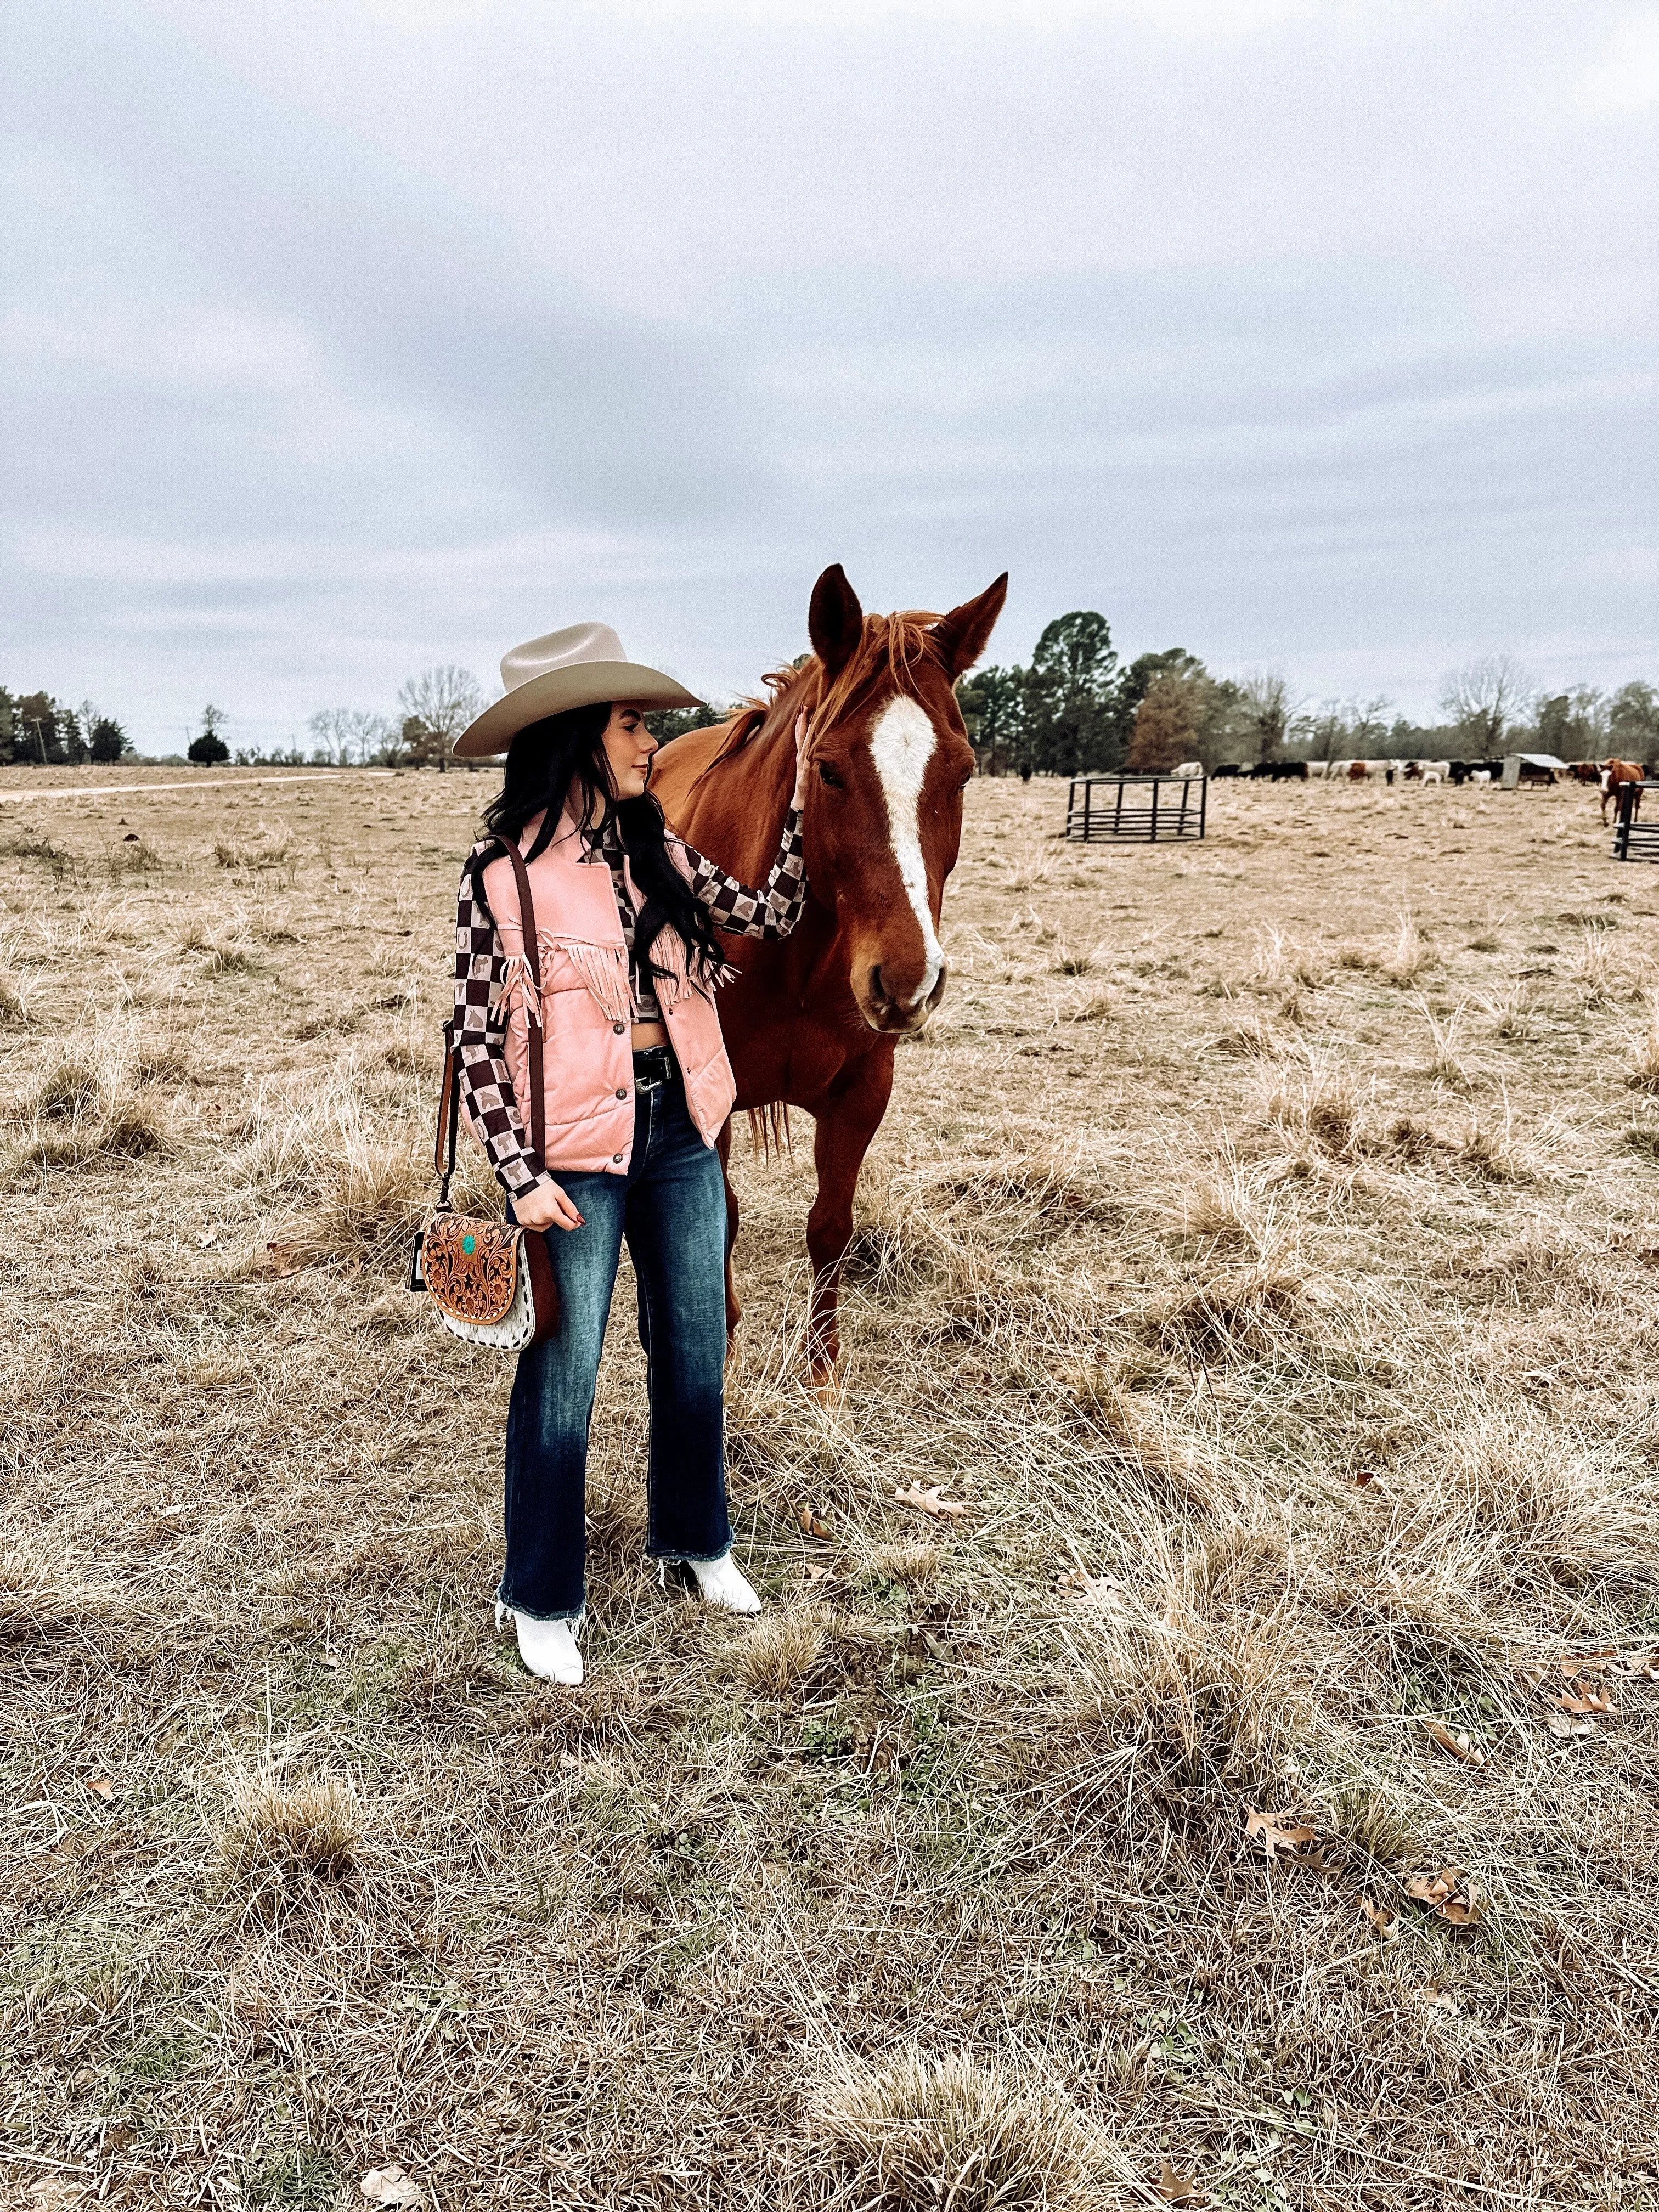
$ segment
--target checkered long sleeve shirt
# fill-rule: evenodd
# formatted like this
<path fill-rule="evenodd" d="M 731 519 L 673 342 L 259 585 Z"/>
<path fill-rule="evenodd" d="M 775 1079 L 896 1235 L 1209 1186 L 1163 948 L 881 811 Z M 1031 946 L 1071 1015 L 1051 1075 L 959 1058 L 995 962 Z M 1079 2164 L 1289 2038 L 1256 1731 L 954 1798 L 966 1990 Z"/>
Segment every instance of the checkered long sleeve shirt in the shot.
<path fill-rule="evenodd" d="M 462 1100 L 502 1188 L 514 1200 L 556 1180 L 531 1150 L 507 1065 L 502 995 L 507 975 L 507 959 L 483 890 L 483 867 L 502 849 L 493 837 L 476 844 L 462 871 L 458 903 L 453 1036 L 460 1048 Z M 681 846 L 694 893 L 722 932 L 760 939 L 788 937 L 800 917 L 806 890 L 800 810 L 792 804 L 785 821 L 779 852 L 763 886 L 747 887 L 690 846 Z M 611 867 L 623 937 L 628 948 L 634 1018 L 655 1021 L 659 1016 L 649 969 L 635 951 L 635 910 L 625 889 L 621 845 L 613 826 L 600 847 Z"/>

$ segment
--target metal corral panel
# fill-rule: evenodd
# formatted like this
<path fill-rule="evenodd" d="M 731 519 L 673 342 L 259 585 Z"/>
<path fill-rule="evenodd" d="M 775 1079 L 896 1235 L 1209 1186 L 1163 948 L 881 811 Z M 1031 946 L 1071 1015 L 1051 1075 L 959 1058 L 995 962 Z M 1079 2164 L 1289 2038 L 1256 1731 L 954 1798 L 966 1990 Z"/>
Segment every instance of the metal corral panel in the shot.
<path fill-rule="evenodd" d="M 1659 783 L 1644 781 L 1641 785 L 1628 783 L 1620 786 L 1611 855 L 1617 860 L 1659 862 L 1659 805 L 1654 808 L 1653 817 L 1644 823 L 1638 818 L 1644 795 L 1659 791 Z"/>
<path fill-rule="evenodd" d="M 1080 777 L 1071 780 L 1065 836 L 1073 842 L 1197 842 L 1205 837 L 1206 778 L 1127 774 L 1111 777 Z"/>

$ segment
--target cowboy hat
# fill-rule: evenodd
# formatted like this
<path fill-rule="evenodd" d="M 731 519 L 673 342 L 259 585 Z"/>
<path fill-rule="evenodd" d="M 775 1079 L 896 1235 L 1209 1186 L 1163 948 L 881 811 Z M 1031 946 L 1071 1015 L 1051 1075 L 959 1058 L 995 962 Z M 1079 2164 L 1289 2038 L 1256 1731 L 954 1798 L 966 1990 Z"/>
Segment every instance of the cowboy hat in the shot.
<path fill-rule="evenodd" d="M 700 703 L 680 684 L 658 670 L 630 662 L 616 631 L 602 623 L 580 623 L 515 647 L 502 658 L 501 669 L 505 694 L 468 726 L 454 746 L 456 757 L 483 757 L 506 752 L 518 732 L 535 721 L 578 707 L 620 701 L 650 707 L 690 706 Z"/>

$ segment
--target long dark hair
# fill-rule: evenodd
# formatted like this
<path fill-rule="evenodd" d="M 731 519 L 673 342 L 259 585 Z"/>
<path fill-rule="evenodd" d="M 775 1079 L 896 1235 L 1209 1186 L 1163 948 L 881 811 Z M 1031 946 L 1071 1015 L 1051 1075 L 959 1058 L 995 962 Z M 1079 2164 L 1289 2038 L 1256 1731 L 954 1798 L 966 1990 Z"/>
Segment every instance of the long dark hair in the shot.
<path fill-rule="evenodd" d="M 544 809 L 544 817 L 526 857 L 532 860 L 552 841 L 568 801 L 579 833 L 591 848 L 598 845 L 614 820 L 635 883 L 645 896 L 634 931 L 635 951 L 654 978 L 665 979 L 672 974 L 652 957 L 663 928 L 674 929 L 685 948 L 687 973 L 705 983 L 723 959 L 712 921 L 665 849 L 665 820 L 660 804 L 648 790 L 638 798 L 618 800 L 612 795 L 603 741 L 612 708 L 606 703 L 576 708 L 527 726 L 516 735 L 507 755 L 501 792 L 483 811 L 485 827 L 501 839 L 519 840 L 526 823 Z"/>

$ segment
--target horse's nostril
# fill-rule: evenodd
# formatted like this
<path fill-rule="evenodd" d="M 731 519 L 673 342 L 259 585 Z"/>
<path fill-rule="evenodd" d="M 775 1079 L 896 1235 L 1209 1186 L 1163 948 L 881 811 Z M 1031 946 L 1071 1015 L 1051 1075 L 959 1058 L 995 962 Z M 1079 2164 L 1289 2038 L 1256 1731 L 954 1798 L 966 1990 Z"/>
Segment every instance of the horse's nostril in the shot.
<path fill-rule="evenodd" d="M 873 964 L 870 972 L 870 986 L 872 997 L 878 1000 L 884 1000 L 886 996 L 882 981 L 881 969 L 878 964 Z"/>

